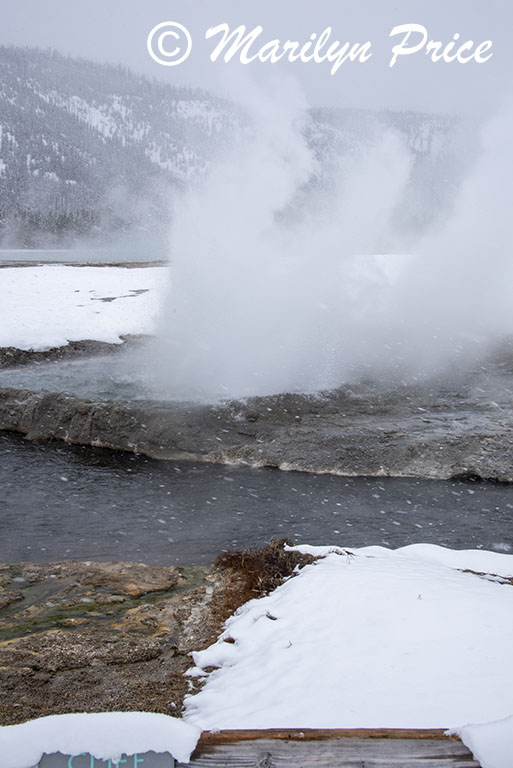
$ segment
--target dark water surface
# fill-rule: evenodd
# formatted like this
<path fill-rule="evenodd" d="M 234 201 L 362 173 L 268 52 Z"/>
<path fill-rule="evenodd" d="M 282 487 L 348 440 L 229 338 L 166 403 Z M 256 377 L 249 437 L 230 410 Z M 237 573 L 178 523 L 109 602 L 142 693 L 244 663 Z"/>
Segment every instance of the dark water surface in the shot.
<path fill-rule="evenodd" d="M 269 539 L 287 537 L 299 543 L 357 546 L 377 544 L 394 548 L 417 542 L 427 542 L 455 548 L 482 548 L 505 552 L 513 551 L 513 486 L 449 481 L 350 478 L 283 472 L 271 469 L 232 468 L 220 466 L 158 461 L 99 449 L 32 443 L 14 434 L 0 433 L 0 561 L 50 561 L 62 559 L 132 560 L 155 564 L 210 564 L 222 550 L 264 545 Z"/>

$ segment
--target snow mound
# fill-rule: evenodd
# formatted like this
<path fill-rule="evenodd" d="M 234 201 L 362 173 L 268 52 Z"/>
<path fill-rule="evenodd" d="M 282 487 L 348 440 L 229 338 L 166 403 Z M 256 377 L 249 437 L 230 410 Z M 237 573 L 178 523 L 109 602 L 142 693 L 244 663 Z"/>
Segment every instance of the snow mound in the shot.
<path fill-rule="evenodd" d="M 101 760 L 110 760 L 117 764 L 123 754 L 143 754 L 149 751 L 171 753 L 177 761 L 187 763 L 200 735 L 200 730 L 193 725 L 167 715 L 138 712 L 111 713 L 52 715 L 18 725 L 0 727 L 0 753 L 3 765 L 9 768 L 30 768 L 38 764 L 44 754 L 61 753 L 65 755 L 76 755 L 86 752 Z"/>
<path fill-rule="evenodd" d="M 513 644 L 513 585 L 504 579 L 513 572 L 513 556 L 479 551 L 457 552 L 428 545 L 417 545 L 394 551 L 375 546 L 349 552 L 338 548 L 300 547 L 301 551 L 324 556 L 264 598 L 250 601 L 227 621 L 225 632 L 213 646 L 193 654 L 197 675 L 214 666 L 200 692 L 186 699 L 186 720 L 205 729 L 323 728 L 455 728 L 465 723 L 481 723 L 503 719 L 513 713 L 513 666 L 510 661 Z"/>
<path fill-rule="evenodd" d="M 513 577 L 513 555 L 505 554 L 483 550 L 452 550 L 438 545 L 418 543 L 392 550 L 379 546 L 370 546 L 349 551 L 358 553 L 365 556 L 380 555 L 397 558 L 415 558 L 462 570 L 471 570 L 477 573 L 500 575 L 507 578 Z M 303 553 L 321 557 L 333 552 L 345 553 L 349 550 L 338 547 L 301 545 L 294 547 L 285 547 L 289 550 L 296 550 Z"/>
<path fill-rule="evenodd" d="M 511 768 L 513 761 L 513 716 L 499 721 L 483 724 L 466 726 L 453 731 L 472 752 L 474 756 L 481 764 L 483 768 Z"/>

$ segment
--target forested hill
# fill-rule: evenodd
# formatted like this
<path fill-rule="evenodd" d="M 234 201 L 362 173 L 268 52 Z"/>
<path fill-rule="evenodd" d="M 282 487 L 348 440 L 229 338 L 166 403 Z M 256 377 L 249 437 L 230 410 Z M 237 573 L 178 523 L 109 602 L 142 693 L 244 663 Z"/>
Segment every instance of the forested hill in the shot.
<path fill-rule="evenodd" d="M 192 177 L 202 172 L 233 119 L 226 104 L 210 94 L 151 81 L 122 68 L 65 57 L 53 51 L 0 47 L 0 241 L 28 246 L 43 235 L 48 242 L 82 234 L 101 236 L 134 226 L 147 227 L 158 223 L 169 207 L 169 189 L 182 186 Z"/>
<path fill-rule="evenodd" d="M 172 198 L 207 169 L 217 151 L 229 145 L 242 116 L 231 104 L 208 92 L 177 87 L 140 76 L 124 68 L 67 57 L 53 51 L 0 46 L 0 247 L 24 247 L 65 246 L 84 241 L 103 242 L 136 235 L 165 238 L 170 222 Z M 415 188 L 409 198 L 408 217 L 416 227 L 433 205 L 443 206 L 450 186 L 440 187 L 440 168 L 445 180 L 459 174 L 461 157 L 454 156 L 454 121 L 447 118 L 413 113 L 374 113 L 343 109 L 315 109 L 305 121 L 304 133 L 318 160 L 320 176 L 336 175 L 337 158 L 363 144 L 370 125 L 385 123 L 401 133 L 416 159 Z"/>

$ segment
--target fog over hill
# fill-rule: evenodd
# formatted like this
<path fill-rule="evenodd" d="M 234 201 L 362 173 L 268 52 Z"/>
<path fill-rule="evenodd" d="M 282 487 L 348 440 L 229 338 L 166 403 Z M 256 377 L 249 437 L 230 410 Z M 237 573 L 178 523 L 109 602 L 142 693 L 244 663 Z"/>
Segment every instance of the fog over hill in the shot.
<path fill-rule="evenodd" d="M 156 83 L 123 69 L 31 49 L 0 48 L 0 215 L 3 242 L 25 245 L 37 244 L 40 237 L 56 242 L 85 235 L 101 237 L 131 228 L 154 226 L 168 216 L 170 190 L 178 190 L 193 177 L 203 172 L 221 138 L 227 134 L 233 119 L 226 104 L 211 94 Z"/>
<path fill-rule="evenodd" d="M 0 46 L 0 244 L 4 247 L 66 246 L 87 242 L 103 243 L 137 236 L 165 241 L 172 216 L 172 201 L 207 172 L 216 155 L 230 148 L 246 119 L 242 110 L 213 94 L 150 80 L 124 68 L 67 57 L 54 51 Z M 371 133 L 381 130 L 384 124 L 397 130 L 416 159 L 408 202 L 404 210 L 403 228 L 418 228 L 444 207 L 464 167 L 463 126 L 452 118 L 412 113 L 378 113 L 330 108 L 311 110 L 305 117 L 304 132 L 318 162 L 314 182 L 328 186 L 339 171 L 338 158 L 358 151 Z"/>

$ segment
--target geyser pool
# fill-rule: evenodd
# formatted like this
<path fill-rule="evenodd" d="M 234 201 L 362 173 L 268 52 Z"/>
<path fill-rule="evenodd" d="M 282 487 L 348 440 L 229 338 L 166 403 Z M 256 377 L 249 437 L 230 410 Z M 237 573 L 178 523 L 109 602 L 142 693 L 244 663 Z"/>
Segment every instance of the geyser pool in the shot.
<path fill-rule="evenodd" d="M 29 364 L 0 370 L 0 387 L 10 387 L 44 393 L 61 393 L 98 402 L 113 401 L 129 406 L 161 405 L 170 408 L 185 404 L 184 400 L 171 397 L 160 397 L 156 391 L 154 377 L 150 366 L 142 364 L 141 351 L 133 352 L 127 351 L 114 354 Z"/>

